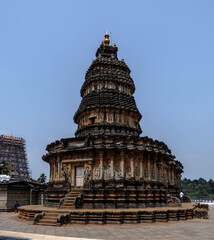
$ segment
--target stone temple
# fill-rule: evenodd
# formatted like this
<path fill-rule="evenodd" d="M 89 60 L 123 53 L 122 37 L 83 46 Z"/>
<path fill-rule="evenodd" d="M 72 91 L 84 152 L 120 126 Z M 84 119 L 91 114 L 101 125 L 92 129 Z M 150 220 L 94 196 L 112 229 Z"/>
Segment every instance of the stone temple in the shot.
<path fill-rule="evenodd" d="M 80 91 L 82 99 L 81 103 L 74 116 L 74 121 L 78 126 L 75 137 L 58 140 L 48 145 L 46 149 L 48 153 L 42 157 L 50 166 L 50 177 L 47 189 L 45 193 L 45 206 L 55 206 L 63 208 L 103 209 L 128 208 L 162 207 L 162 206 L 179 205 L 179 194 L 181 187 L 181 175 L 183 171 L 183 167 L 181 163 L 175 159 L 170 150 L 165 143 L 146 137 L 141 137 L 142 130 L 139 123 L 142 117 L 134 98 L 135 87 L 134 82 L 130 75 L 131 71 L 124 60 L 119 60 L 117 56 L 118 47 L 110 45 L 109 35 L 106 33 L 105 38 L 96 52 L 96 58 L 92 63 L 85 75 L 85 80 Z"/>

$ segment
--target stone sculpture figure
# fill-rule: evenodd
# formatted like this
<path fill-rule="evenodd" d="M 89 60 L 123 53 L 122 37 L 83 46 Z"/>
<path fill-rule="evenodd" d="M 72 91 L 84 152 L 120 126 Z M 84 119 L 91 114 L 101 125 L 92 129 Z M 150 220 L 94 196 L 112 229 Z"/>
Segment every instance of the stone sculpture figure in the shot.
<path fill-rule="evenodd" d="M 111 167 L 109 164 L 105 166 L 107 167 L 104 168 L 104 178 L 107 179 L 111 178 L 113 175 L 112 170 L 111 172 Z"/>
<path fill-rule="evenodd" d="M 70 170 L 69 169 L 66 165 L 64 166 L 63 175 L 65 179 L 65 182 L 69 182 L 70 178 Z"/>
<path fill-rule="evenodd" d="M 84 173 L 84 184 L 86 184 L 86 185 L 90 182 L 91 178 L 91 168 L 88 166 L 86 166 Z"/>
<path fill-rule="evenodd" d="M 126 177 L 127 179 L 131 178 L 131 168 L 129 166 L 126 173 Z"/>
<path fill-rule="evenodd" d="M 98 165 L 97 164 L 94 168 L 94 174 L 93 178 L 95 179 L 99 179 L 100 177 L 100 169 Z"/>
<path fill-rule="evenodd" d="M 118 179 L 122 178 L 122 171 L 120 165 L 116 165 L 115 170 L 115 178 Z"/>

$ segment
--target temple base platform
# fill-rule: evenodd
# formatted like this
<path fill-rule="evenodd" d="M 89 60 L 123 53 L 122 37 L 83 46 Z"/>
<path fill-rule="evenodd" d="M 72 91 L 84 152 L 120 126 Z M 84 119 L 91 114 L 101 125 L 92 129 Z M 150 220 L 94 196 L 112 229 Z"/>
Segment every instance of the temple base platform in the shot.
<path fill-rule="evenodd" d="M 59 226 L 65 224 L 113 224 L 136 223 L 146 223 L 163 222 L 185 220 L 189 220 L 195 218 L 209 218 L 209 212 L 208 205 L 203 204 L 189 203 L 184 203 L 178 207 L 163 207 L 149 208 L 145 208 L 113 209 L 63 209 L 51 207 L 46 207 L 42 205 L 31 205 L 19 207 L 20 212 L 19 217 L 20 218 L 32 221 L 35 224 L 42 225 L 46 225 Z"/>

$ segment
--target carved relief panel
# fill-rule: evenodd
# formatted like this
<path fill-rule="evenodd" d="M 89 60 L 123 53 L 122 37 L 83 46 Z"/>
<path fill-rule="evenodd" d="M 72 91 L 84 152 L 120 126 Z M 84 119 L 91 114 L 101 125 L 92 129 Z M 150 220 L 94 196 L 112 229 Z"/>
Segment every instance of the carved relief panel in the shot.
<path fill-rule="evenodd" d="M 140 177 L 140 163 L 139 159 L 135 159 L 134 164 L 134 175 L 136 180 L 138 180 Z"/>
<path fill-rule="evenodd" d="M 120 164 L 117 164 L 115 167 L 115 171 L 114 169 L 115 173 L 115 178 L 118 179 L 122 178 L 122 170 Z"/>
<path fill-rule="evenodd" d="M 113 177 L 113 172 L 112 172 L 110 164 L 109 164 L 105 166 L 104 169 L 104 179 L 109 179 Z"/>
<path fill-rule="evenodd" d="M 93 170 L 93 179 L 99 179 L 100 177 L 100 166 L 99 165 L 95 165 L 94 169 Z"/>
<path fill-rule="evenodd" d="M 88 184 L 90 182 L 92 175 L 91 170 L 91 166 L 87 165 L 85 168 L 84 173 L 84 184 Z"/>

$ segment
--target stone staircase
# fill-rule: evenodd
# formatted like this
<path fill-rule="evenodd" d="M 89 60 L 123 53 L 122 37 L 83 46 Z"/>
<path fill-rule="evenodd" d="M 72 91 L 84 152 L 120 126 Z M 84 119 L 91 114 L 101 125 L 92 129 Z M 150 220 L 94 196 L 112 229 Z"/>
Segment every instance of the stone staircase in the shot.
<path fill-rule="evenodd" d="M 60 226 L 65 223 L 66 223 L 66 215 L 69 215 L 69 213 L 63 213 L 51 211 L 52 212 L 43 212 L 42 214 L 38 214 L 40 215 L 36 221 L 34 219 L 34 224 L 38 225 L 51 226 Z"/>
<path fill-rule="evenodd" d="M 81 194 L 81 190 L 83 189 L 74 188 L 76 189 L 72 189 L 71 192 L 70 192 L 65 196 L 61 205 L 60 208 L 73 209 L 75 209 L 75 204 L 76 198 Z"/>

